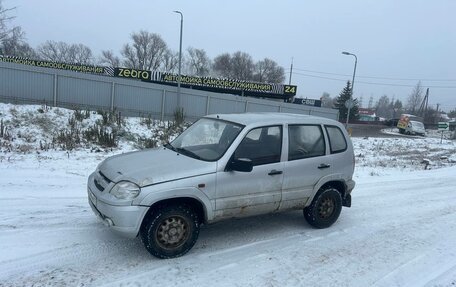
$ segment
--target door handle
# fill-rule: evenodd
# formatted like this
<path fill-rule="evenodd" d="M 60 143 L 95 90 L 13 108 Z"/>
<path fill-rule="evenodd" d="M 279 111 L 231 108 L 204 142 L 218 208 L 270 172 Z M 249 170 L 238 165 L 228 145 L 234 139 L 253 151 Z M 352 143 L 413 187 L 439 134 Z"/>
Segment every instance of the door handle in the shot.
<path fill-rule="evenodd" d="M 283 173 L 283 171 L 275 170 L 271 170 L 271 171 L 267 174 L 272 176 L 273 175 L 278 175 Z"/>
<path fill-rule="evenodd" d="M 318 167 L 318 169 L 323 169 L 328 168 L 331 166 L 328 164 L 320 164 Z"/>

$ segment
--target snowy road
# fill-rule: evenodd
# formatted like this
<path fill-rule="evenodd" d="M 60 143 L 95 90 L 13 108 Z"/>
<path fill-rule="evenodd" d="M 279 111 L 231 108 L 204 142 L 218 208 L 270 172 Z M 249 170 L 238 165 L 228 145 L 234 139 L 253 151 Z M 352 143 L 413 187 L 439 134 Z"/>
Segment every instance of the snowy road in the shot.
<path fill-rule="evenodd" d="M 77 158 L 37 161 L 29 159 L 12 163 L 0 162 L 0 286 L 308 286 L 455 286 L 456 279 L 456 167 L 422 171 L 395 172 L 382 176 L 372 176 L 366 171 L 356 171 L 357 185 L 353 194 L 353 208 L 344 208 L 338 222 L 329 229 L 315 230 L 305 223 L 301 211 L 225 222 L 203 227 L 197 244 L 185 257 L 169 260 L 158 260 L 147 253 L 139 239 L 131 240 L 115 236 L 95 218 L 86 201 L 85 184 L 88 173 L 95 168 L 98 158 L 83 157 Z"/>

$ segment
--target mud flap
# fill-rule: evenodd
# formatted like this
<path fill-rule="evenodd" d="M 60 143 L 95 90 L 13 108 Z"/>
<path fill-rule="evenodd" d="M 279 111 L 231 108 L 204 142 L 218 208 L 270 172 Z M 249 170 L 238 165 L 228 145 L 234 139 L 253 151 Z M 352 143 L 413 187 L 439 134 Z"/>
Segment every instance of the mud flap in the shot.
<path fill-rule="evenodd" d="M 351 207 L 351 194 L 347 194 L 343 199 L 342 205 L 346 207 Z"/>

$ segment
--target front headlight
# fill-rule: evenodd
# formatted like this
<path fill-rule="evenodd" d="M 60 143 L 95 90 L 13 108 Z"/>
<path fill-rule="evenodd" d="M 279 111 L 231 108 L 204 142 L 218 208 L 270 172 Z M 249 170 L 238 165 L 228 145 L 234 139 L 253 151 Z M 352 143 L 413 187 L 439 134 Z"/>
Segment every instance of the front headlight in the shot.
<path fill-rule="evenodd" d="M 114 186 L 110 192 L 110 193 L 118 199 L 128 199 L 128 200 L 136 198 L 139 194 L 141 190 L 139 186 L 131 182 L 125 181 L 121 181 Z"/>

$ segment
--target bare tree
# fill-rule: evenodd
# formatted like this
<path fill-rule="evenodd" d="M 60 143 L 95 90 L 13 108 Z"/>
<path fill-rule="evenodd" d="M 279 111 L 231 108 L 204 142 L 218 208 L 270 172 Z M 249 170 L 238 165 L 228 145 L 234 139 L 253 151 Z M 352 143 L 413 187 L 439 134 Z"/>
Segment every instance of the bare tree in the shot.
<path fill-rule="evenodd" d="M 93 57 L 92 52 L 90 48 L 82 44 L 72 44 L 71 46 L 70 44 L 69 55 L 69 60 L 72 62 L 82 64 L 92 64 L 93 62 Z"/>
<path fill-rule="evenodd" d="M 219 55 L 214 59 L 213 68 L 214 72 L 219 76 L 236 79 L 243 80 L 252 80 L 253 78 L 254 64 L 252 58 L 249 54 L 239 51 L 231 55 L 227 53 Z"/>
<path fill-rule="evenodd" d="M 44 60 L 63 62 L 72 63 L 85 64 L 89 64 L 93 63 L 93 58 L 92 53 L 90 48 L 82 44 L 70 44 L 63 42 L 47 41 L 43 44 L 39 45 L 37 49 L 37 53 L 40 58 Z"/>
<path fill-rule="evenodd" d="M 375 106 L 377 116 L 387 118 L 391 118 L 392 116 L 392 112 L 391 108 L 390 101 L 389 97 L 387 95 L 383 95 L 377 102 Z"/>
<path fill-rule="evenodd" d="M 9 13 L 10 12 L 15 9 L 15 7 L 11 8 L 4 8 L 2 4 L 2 0 L 0 0 L 0 41 L 9 36 L 12 32 L 14 28 L 15 27 L 11 28 L 8 26 L 8 22 L 15 18 L 14 16 L 10 16 Z"/>
<path fill-rule="evenodd" d="M 421 85 L 421 81 L 419 81 L 413 89 L 411 93 L 408 97 L 407 100 L 407 110 L 413 114 L 417 111 L 420 106 L 422 101 L 423 101 L 423 89 Z"/>
<path fill-rule="evenodd" d="M 113 51 L 109 50 L 103 50 L 101 55 L 99 58 L 98 62 L 101 64 L 108 65 L 112 67 L 119 67 L 120 65 L 120 58 L 114 55 Z"/>
<path fill-rule="evenodd" d="M 121 52 L 121 53 L 124 58 L 123 64 L 128 67 L 145 70 L 157 70 L 163 65 L 163 58 L 167 51 L 168 50 L 167 45 L 160 35 L 142 30 L 137 33 L 131 34 L 132 44 L 125 44 Z"/>
<path fill-rule="evenodd" d="M 231 65 L 233 76 L 235 79 L 244 80 L 253 80 L 254 63 L 251 56 L 248 54 L 244 52 L 239 51 L 234 53 L 231 59 Z"/>
<path fill-rule="evenodd" d="M 162 67 L 165 72 L 174 73 L 178 71 L 179 57 L 179 53 L 171 50 L 167 49 L 163 56 Z"/>
<path fill-rule="evenodd" d="M 37 52 L 39 57 L 44 60 L 57 61 L 63 61 L 67 58 L 67 54 L 68 44 L 61 42 L 50 41 L 46 41 L 45 43 L 38 46 L 37 48 Z"/>
<path fill-rule="evenodd" d="M 456 108 L 452 110 L 448 113 L 448 116 L 451 118 L 456 118 Z"/>
<path fill-rule="evenodd" d="M 22 57 L 31 58 L 36 58 L 36 53 L 25 40 L 25 34 L 20 27 L 14 27 L 11 33 L 2 39 L 0 43 L 0 48 L 3 54 L 6 55 Z"/>
<path fill-rule="evenodd" d="M 191 47 L 190 46 L 187 50 L 188 54 L 188 58 L 187 63 L 189 71 L 190 74 L 198 76 L 207 76 L 209 73 L 211 65 L 211 62 L 204 49 L 198 49 Z"/>
<path fill-rule="evenodd" d="M 274 83 L 283 83 L 285 80 L 285 75 L 284 68 L 280 66 L 274 61 L 270 59 L 266 58 L 264 60 L 260 61 L 255 64 L 255 73 L 253 77 L 254 80 L 259 82 Z"/>
<path fill-rule="evenodd" d="M 218 56 L 213 60 L 213 64 L 212 68 L 216 75 L 221 77 L 228 78 L 233 78 L 232 69 L 231 55 L 229 53 L 225 53 Z"/>
<path fill-rule="evenodd" d="M 431 106 L 429 106 L 425 113 L 424 117 L 426 120 L 426 124 L 438 124 L 438 123 L 441 119 L 440 117 L 441 115 L 439 111 L 433 107 Z"/>
<path fill-rule="evenodd" d="M 4 8 L 2 4 L 2 0 L 0 0 L 0 54 L 8 55 L 12 56 L 29 57 L 33 57 L 34 53 L 33 49 L 29 46 L 25 39 L 25 34 L 22 29 L 18 26 L 14 26 L 10 27 L 9 22 L 16 17 L 10 16 L 9 13 L 15 9 L 15 7 L 11 8 Z"/>
<path fill-rule="evenodd" d="M 324 92 L 320 98 L 321 102 L 322 102 L 321 105 L 323 107 L 329 108 L 333 108 L 335 104 L 335 99 L 331 98 L 330 94 L 326 92 Z"/>
<path fill-rule="evenodd" d="M 255 63 L 250 55 L 244 52 L 239 51 L 230 55 L 229 53 L 225 53 L 218 56 L 213 60 L 212 69 L 217 76 L 242 80 L 275 83 L 283 83 L 285 79 L 285 73 L 283 67 L 279 66 L 276 62 L 268 58 Z"/>

